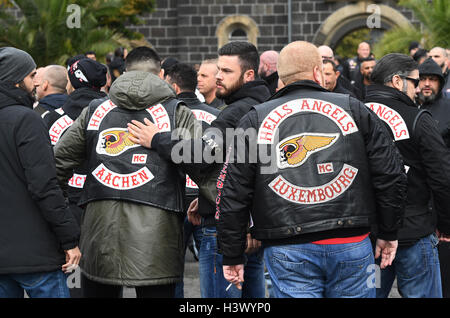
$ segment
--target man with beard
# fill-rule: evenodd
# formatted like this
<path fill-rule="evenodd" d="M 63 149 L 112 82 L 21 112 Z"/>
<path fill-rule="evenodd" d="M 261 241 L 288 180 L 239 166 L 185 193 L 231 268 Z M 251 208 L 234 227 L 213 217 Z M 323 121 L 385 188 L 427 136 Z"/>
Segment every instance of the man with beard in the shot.
<path fill-rule="evenodd" d="M 441 47 L 435 47 L 431 49 L 429 53 L 429 57 L 432 57 L 435 62 L 441 67 L 442 73 L 445 80 L 445 84 L 442 88 L 443 93 L 449 95 L 450 93 L 450 79 L 449 81 L 450 73 L 449 68 L 447 63 L 448 61 L 448 57 L 446 49 L 445 49 Z"/>
<path fill-rule="evenodd" d="M 367 86 L 371 84 L 371 82 L 370 77 L 374 68 L 376 64 L 376 62 L 374 58 L 370 57 L 361 60 L 360 68 L 360 72 L 362 76 L 362 81 L 358 82 L 355 83 L 355 85 L 361 92 L 362 101 L 365 98 L 366 94 L 366 90 Z"/>
<path fill-rule="evenodd" d="M 440 67 L 435 63 L 433 59 L 429 58 L 424 63 L 419 66 L 419 72 L 420 80 L 419 84 L 420 92 L 418 95 L 418 101 L 422 108 L 428 110 L 432 113 L 434 119 L 437 123 L 439 131 L 443 138 L 448 148 L 450 148 L 450 100 L 443 95 L 441 89 L 445 83 Z M 450 243 L 444 242 L 440 242 L 438 247 L 441 272 L 443 297 L 446 298 L 450 298 Z"/>
<path fill-rule="evenodd" d="M 33 79 L 36 73 L 36 65 L 29 53 L 10 47 L 0 48 L 0 132 L 4 140 L 0 150 L 0 202 L 0 289 L 0 297 L 23 298 L 25 289 L 29 297 L 69 297 L 69 291 L 64 273 L 78 264 L 81 254 L 78 248 L 79 229 L 65 202 L 64 197 L 57 183 L 53 152 L 51 147 L 47 130 L 39 115 L 32 110 L 35 91 Z"/>
<path fill-rule="evenodd" d="M 264 80 L 265 80 L 268 85 L 271 94 L 274 94 L 278 85 L 277 61 L 278 60 L 279 52 L 273 51 L 267 51 L 263 52 L 260 56 L 260 62 L 258 72 L 259 76 Z"/>
<path fill-rule="evenodd" d="M 42 116 L 47 112 L 55 110 L 63 106 L 67 100 L 68 97 L 66 89 L 68 79 L 67 78 L 67 71 L 63 66 L 57 65 L 50 65 L 46 67 L 38 69 L 38 78 L 35 78 L 36 98 L 40 103 L 33 109 Z"/>
<path fill-rule="evenodd" d="M 419 82 L 418 64 L 408 55 L 393 53 L 385 56 L 379 60 L 370 77 L 374 84 L 367 88 L 366 105 L 374 111 L 388 126 L 392 137 L 402 156 L 407 173 L 408 184 L 405 216 L 398 235 L 399 245 L 396 258 L 391 267 L 381 270 L 381 287 L 377 289 L 377 297 L 384 298 L 388 296 L 396 276 L 399 293 L 404 297 L 442 297 L 441 280 L 437 244 L 439 240 L 448 240 L 450 236 L 450 172 L 449 168 L 450 154 L 430 113 L 424 110 L 419 110 L 414 100 Z M 433 198 L 434 212 L 428 205 Z"/>
<path fill-rule="evenodd" d="M 221 133 L 221 141 L 211 139 L 207 131 L 202 140 L 209 144 L 217 143 L 222 145 L 222 150 L 234 137 L 234 133 L 226 134 L 229 128 L 235 129 L 243 116 L 255 105 L 262 103 L 270 97 L 270 93 L 264 81 L 256 79 L 259 63 L 259 55 L 255 46 L 251 43 L 240 41 L 235 41 L 227 44 L 219 50 L 216 97 L 224 100 L 226 106 L 210 126 Z M 234 297 L 241 297 L 260 298 L 265 296 L 264 279 L 264 268 L 260 243 L 251 238 L 250 234 L 242 233 L 247 239 L 247 254 L 248 258 L 245 282 L 242 287 L 242 292 L 235 286 L 227 288 L 228 283 L 224 277 L 222 269 L 222 254 L 218 253 L 215 214 L 202 215 L 201 222 L 203 226 L 203 237 L 200 254 L 200 271 L 205 274 L 200 276 L 202 297 L 217 297 L 221 298 Z M 133 136 L 131 140 L 144 146 L 150 147 L 166 158 L 172 160 L 171 154 L 174 147 L 180 144 L 177 140 L 171 140 L 171 133 L 160 133 L 156 125 L 146 121 L 146 125 L 134 121 L 128 127 Z M 208 171 L 210 178 L 216 180 L 222 166 L 221 164 L 193 164 Z M 197 210 L 190 208 L 188 214 L 192 220 L 196 218 Z M 224 162 L 226 152 L 222 151 L 221 155 Z M 193 141 L 187 140 L 188 144 Z M 210 241 L 205 243 L 206 238 Z"/>

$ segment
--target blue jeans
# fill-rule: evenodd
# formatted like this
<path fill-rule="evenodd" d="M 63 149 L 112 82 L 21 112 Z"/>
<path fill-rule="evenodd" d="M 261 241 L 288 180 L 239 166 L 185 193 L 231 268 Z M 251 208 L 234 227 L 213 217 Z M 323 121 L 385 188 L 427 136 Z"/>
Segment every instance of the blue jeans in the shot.
<path fill-rule="evenodd" d="M 6 274 L 0 275 L 0 298 L 24 298 L 24 289 L 30 298 L 70 298 L 69 289 L 66 282 L 67 276 L 60 270 L 52 272 L 33 273 L 23 274 Z"/>
<path fill-rule="evenodd" d="M 217 250 L 217 236 L 216 227 L 203 227 L 203 236 L 199 254 L 199 267 L 201 298 L 265 298 L 264 266 L 262 249 L 256 253 L 247 255 L 248 260 L 244 268 L 244 282 L 242 286 L 242 290 L 237 289 L 233 284 L 226 292 L 229 282 L 224 278 L 222 265 L 223 257 Z"/>
<path fill-rule="evenodd" d="M 375 285 L 370 283 L 374 270 L 374 258 L 369 237 L 358 243 L 328 245 L 320 245 L 309 243 L 266 247 L 264 251 L 266 265 L 272 281 L 272 289 L 274 297 L 279 298 L 291 297 L 296 298 L 340 298 L 344 297 L 359 298 L 365 297 L 374 298 L 376 294 Z"/>
<path fill-rule="evenodd" d="M 437 245 L 439 240 L 434 233 L 421 239 L 415 244 L 411 246 L 399 247 L 392 265 L 386 268 L 381 270 L 381 288 L 377 288 L 377 298 L 387 298 L 391 290 L 395 277 L 397 277 L 397 284 L 398 290 L 402 297 L 411 298 L 441 298 L 442 294 L 441 279 Z"/>

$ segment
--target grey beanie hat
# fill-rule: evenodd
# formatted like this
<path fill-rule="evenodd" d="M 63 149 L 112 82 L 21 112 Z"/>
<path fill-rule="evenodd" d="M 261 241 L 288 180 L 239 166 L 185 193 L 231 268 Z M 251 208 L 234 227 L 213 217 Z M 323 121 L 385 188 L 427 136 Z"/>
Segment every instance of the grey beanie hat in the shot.
<path fill-rule="evenodd" d="M 27 76 L 36 68 L 36 64 L 31 56 L 27 52 L 11 47 L 2 47 L 0 50 L 0 81 L 7 81 L 15 83 L 13 84 L 20 83 Z"/>

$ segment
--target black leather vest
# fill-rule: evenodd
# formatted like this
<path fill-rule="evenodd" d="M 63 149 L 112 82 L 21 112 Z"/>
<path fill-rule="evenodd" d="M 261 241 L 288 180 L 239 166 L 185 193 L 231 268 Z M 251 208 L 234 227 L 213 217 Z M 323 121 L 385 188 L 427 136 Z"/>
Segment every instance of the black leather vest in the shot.
<path fill-rule="evenodd" d="M 179 104 L 178 100 L 172 99 L 162 104 L 158 104 L 141 111 L 131 111 L 117 107 L 109 99 L 96 107 L 90 106 L 86 132 L 86 141 L 88 156 L 89 168 L 85 187 L 81 201 L 81 205 L 91 201 L 108 199 L 129 201 L 154 206 L 168 211 L 182 212 L 184 203 L 183 197 L 184 189 L 184 178 L 180 178 L 179 172 L 175 165 L 161 158 L 156 151 L 135 144 L 128 139 L 127 123 L 134 119 L 143 122 L 143 118 L 148 118 L 158 126 L 160 130 L 169 132 L 176 128 L 175 119 L 175 112 Z"/>
<path fill-rule="evenodd" d="M 204 107 L 201 103 L 196 105 L 188 105 L 189 108 L 193 113 L 197 120 L 201 121 L 203 129 L 207 129 L 216 118 L 220 111 L 211 107 Z M 199 191 L 198 187 L 192 179 L 186 174 L 186 196 L 196 197 L 199 195 Z"/>
<path fill-rule="evenodd" d="M 49 130 L 49 135 L 52 146 L 56 145 L 67 130 L 74 122 L 76 118 L 72 118 L 64 112 L 63 108 L 59 108 L 54 111 L 48 112 L 43 114 L 44 120 L 48 126 Z M 67 193 L 69 201 L 74 204 L 78 204 L 79 199 L 80 199 L 86 178 L 87 165 L 86 163 L 74 170 L 74 174 L 73 175 L 68 182 L 68 186 Z"/>
<path fill-rule="evenodd" d="M 301 95 L 297 91 L 255 107 L 258 119 L 258 169 L 255 184 L 255 196 L 253 201 L 252 214 L 254 225 L 252 232 L 255 238 L 266 239 L 285 238 L 305 233 L 325 231 L 333 229 L 369 226 L 375 211 L 375 202 L 371 187 L 370 175 L 365 148 L 364 141 L 353 118 L 353 113 L 349 105 L 349 95 L 301 90 Z M 270 164 L 261 164 L 271 158 Z"/>

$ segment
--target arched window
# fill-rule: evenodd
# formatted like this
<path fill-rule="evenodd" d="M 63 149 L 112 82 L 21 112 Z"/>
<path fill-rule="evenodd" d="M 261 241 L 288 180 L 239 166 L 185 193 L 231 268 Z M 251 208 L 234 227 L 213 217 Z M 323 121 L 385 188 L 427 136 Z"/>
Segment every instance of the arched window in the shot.
<path fill-rule="evenodd" d="M 259 30 L 255 21 L 249 17 L 245 16 L 236 15 L 224 18 L 219 24 L 216 31 L 216 35 L 218 39 L 218 48 L 219 48 L 231 41 L 247 41 L 257 46 L 257 38 L 259 34 Z"/>

